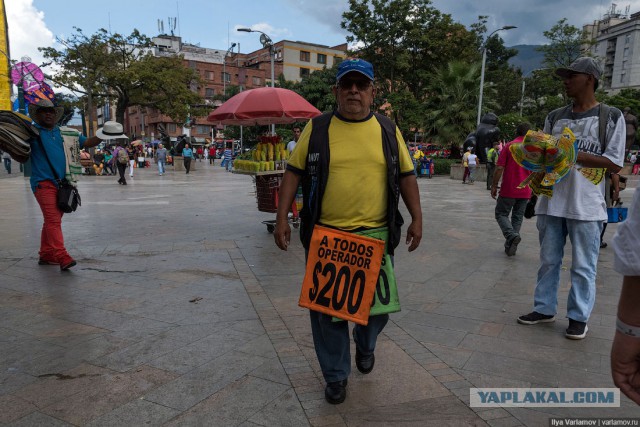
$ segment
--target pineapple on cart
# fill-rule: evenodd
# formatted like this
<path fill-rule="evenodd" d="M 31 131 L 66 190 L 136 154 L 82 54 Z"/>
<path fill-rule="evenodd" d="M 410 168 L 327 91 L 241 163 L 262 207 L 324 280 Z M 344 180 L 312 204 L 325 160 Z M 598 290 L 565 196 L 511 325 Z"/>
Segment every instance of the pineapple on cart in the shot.
<path fill-rule="evenodd" d="M 321 112 L 296 93 L 287 89 L 271 87 L 264 87 L 244 91 L 232 97 L 208 115 L 208 121 L 218 125 L 238 125 L 243 126 L 288 124 L 308 120 L 321 114 Z M 253 151 L 250 159 L 237 158 L 234 162 L 234 173 L 252 175 L 255 181 L 258 210 L 262 212 L 277 213 L 278 191 L 285 170 L 288 153 L 284 145 L 276 135 L 263 137 L 257 148 Z M 295 229 L 299 226 L 299 217 L 298 212 L 301 207 L 303 195 L 299 194 L 291 207 L 290 220 Z M 262 221 L 267 227 L 267 231 L 271 233 L 275 230 L 275 220 Z"/>
<path fill-rule="evenodd" d="M 257 205 L 260 212 L 276 213 L 278 205 L 278 191 L 285 169 L 288 152 L 278 136 L 263 136 L 255 149 L 250 152 L 246 159 L 238 158 L 234 161 L 234 173 L 239 174 L 252 175 L 255 184 Z M 294 228 L 299 228 L 298 201 L 294 201 L 291 207 L 290 221 Z M 275 220 L 266 220 L 261 222 L 266 225 L 268 232 L 272 233 L 275 229 Z"/>

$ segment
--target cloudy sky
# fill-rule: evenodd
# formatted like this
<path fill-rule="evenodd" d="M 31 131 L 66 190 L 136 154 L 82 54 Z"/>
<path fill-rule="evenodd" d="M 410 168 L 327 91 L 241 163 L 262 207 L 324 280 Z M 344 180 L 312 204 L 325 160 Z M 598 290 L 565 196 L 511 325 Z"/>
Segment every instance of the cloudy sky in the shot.
<path fill-rule="evenodd" d="M 85 34 L 93 34 L 99 27 L 128 35 L 135 27 L 148 36 L 158 35 L 158 20 L 162 20 L 168 33 L 168 18 L 179 18 L 174 34 L 182 36 L 185 41 L 206 47 L 225 49 L 233 42 L 239 43 L 242 53 L 260 48 L 257 34 L 235 32 L 238 27 L 249 27 L 264 31 L 276 41 L 283 39 L 296 40 L 328 45 L 335 45 L 345 42 L 345 33 L 340 27 L 341 13 L 347 9 L 348 0 L 246 0 L 242 1 L 202 0 L 113 0 L 106 1 L 87 0 L 4 0 L 8 19 L 11 56 L 17 60 L 26 55 L 39 65 L 43 60 L 36 47 L 54 45 L 56 38 L 66 38 L 74 31 L 73 27 L 81 28 Z M 611 9 L 612 3 L 599 0 L 433 0 L 434 7 L 452 15 L 453 19 L 468 26 L 477 20 L 478 15 L 489 15 L 488 29 L 491 31 L 505 25 L 514 25 L 519 28 L 501 33 L 507 45 L 545 43 L 544 32 L 565 16 L 571 24 L 579 27 L 599 18 Z M 617 3 L 617 9 L 623 13 L 628 5 L 631 13 L 640 12 L 640 0 L 630 0 Z"/>

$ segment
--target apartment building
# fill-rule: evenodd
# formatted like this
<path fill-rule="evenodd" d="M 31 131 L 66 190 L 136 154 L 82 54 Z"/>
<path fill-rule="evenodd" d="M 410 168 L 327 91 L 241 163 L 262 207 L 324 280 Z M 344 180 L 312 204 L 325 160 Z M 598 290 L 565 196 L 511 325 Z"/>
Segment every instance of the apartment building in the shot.
<path fill-rule="evenodd" d="M 181 37 L 173 35 L 160 35 L 152 39 L 154 46 L 151 53 L 156 56 L 183 55 L 185 67 L 196 69 L 203 82 L 201 86 L 191 88 L 202 96 L 211 109 L 220 104 L 214 97 L 224 93 L 227 87 L 233 85 L 248 89 L 271 85 L 271 57 L 269 47 L 245 54 L 238 52 L 208 48 L 182 42 Z M 346 57 L 347 43 L 333 47 L 297 41 L 282 40 L 274 44 L 274 73 L 276 81 L 281 74 L 288 81 L 299 81 L 306 75 L 325 67 L 329 68 Z M 161 114 L 154 108 L 130 106 L 125 117 L 125 131 L 134 138 L 153 139 L 159 136 L 158 128 L 161 124 L 167 134 L 174 138 L 187 132 L 199 143 L 206 143 L 216 134 L 213 124 L 207 121 L 205 117 L 195 117 L 195 125 L 184 128 L 182 123 L 176 123 L 169 117 Z M 108 120 L 109 108 L 105 107 L 101 120 Z"/>
<path fill-rule="evenodd" d="M 586 25 L 582 28 L 597 42 L 590 49 L 593 56 L 599 58 L 603 67 L 603 75 L 601 80 L 602 88 L 610 94 L 614 94 L 622 89 L 629 88 L 640 89 L 640 12 L 629 15 L 628 7 L 624 14 L 615 9 L 617 5 L 613 4 L 611 9 L 602 19 Z"/>
<path fill-rule="evenodd" d="M 276 81 L 281 74 L 285 80 L 299 82 L 305 76 L 317 70 L 321 70 L 325 67 L 330 68 L 335 64 L 346 58 L 347 45 L 346 43 L 332 47 L 298 41 L 282 40 L 274 44 L 274 63 L 275 67 L 274 74 Z M 271 76 L 270 51 L 267 47 L 250 53 L 245 56 L 244 67 L 264 70 L 269 81 Z"/>
<path fill-rule="evenodd" d="M 213 99 L 218 95 L 224 94 L 227 88 L 233 85 L 249 89 L 266 85 L 265 73 L 264 69 L 244 67 L 245 55 L 238 52 L 201 47 L 193 44 L 183 43 L 181 37 L 172 35 L 160 35 L 151 39 L 154 46 L 151 50 L 152 54 L 159 57 L 164 56 L 182 55 L 184 59 L 184 67 L 196 70 L 203 84 L 191 88 L 202 96 L 206 105 L 212 109 L 222 101 Z M 208 122 L 205 117 L 195 117 L 193 121 L 194 125 L 188 124 L 186 128 L 184 123 L 176 123 L 169 117 L 150 107 L 130 106 L 125 117 L 125 131 L 134 138 L 151 140 L 157 138 L 160 133 L 158 129 L 161 124 L 166 133 L 173 138 L 186 133 L 195 138 L 198 143 L 207 143 L 215 133 L 213 123 Z"/>

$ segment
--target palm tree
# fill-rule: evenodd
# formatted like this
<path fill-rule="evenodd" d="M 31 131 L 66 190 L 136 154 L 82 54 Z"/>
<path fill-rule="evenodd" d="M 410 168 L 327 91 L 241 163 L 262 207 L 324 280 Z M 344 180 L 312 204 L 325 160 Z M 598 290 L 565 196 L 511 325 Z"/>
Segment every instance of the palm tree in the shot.
<path fill-rule="evenodd" d="M 436 71 L 429 86 L 429 94 L 427 102 L 427 111 L 425 128 L 430 129 L 434 139 L 438 142 L 444 144 L 461 144 L 469 133 L 475 130 L 479 87 L 479 65 L 453 61 Z M 491 86 L 485 83 L 485 92 L 491 92 Z M 491 108 L 491 104 L 486 102 L 483 106 Z"/>

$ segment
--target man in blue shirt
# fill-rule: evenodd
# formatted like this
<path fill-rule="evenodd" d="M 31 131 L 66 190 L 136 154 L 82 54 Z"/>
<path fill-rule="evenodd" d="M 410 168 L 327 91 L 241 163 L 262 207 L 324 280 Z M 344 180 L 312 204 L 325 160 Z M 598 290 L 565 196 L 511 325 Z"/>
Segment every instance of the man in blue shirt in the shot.
<path fill-rule="evenodd" d="M 57 124 L 63 112 L 63 107 L 56 107 L 49 99 L 40 99 L 36 103 L 29 105 L 29 113 L 40 133 L 39 138 L 30 139 L 32 172 L 30 180 L 32 190 L 42 211 L 44 219 L 41 235 L 41 244 L 39 254 L 39 265 L 59 265 L 63 272 L 76 265 L 76 261 L 66 252 L 61 226 L 63 212 L 57 208 L 58 179 L 65 178 L 67 166 L 63 137 Z M 79 139 L 80 148 L 89 148 L 98 145 L 101 140 L 97 137 L 87 138 L 81 135 Z"/>

